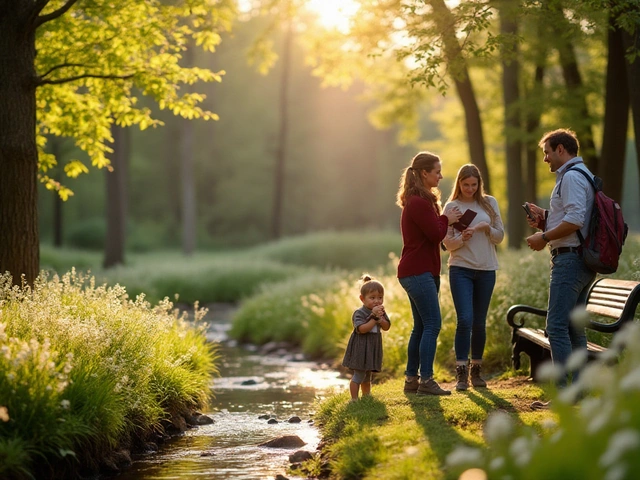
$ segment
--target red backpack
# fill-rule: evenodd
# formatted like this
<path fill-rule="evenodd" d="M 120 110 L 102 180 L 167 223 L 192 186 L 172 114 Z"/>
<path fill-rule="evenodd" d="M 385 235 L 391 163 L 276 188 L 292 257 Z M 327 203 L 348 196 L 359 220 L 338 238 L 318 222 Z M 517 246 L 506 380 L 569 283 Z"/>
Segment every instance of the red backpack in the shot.
<path fill-rule="evenodd" d="M 602 180 L 595 175 L 593 179 L 586 171 L 579 168 L 571 167 L 567 171 L 576 170 L 585 176 L 594 189 L 594 202 L 586 238 L 582 236 L 579 229 L 577 233 L 582 246 L 582 257 L 588 267 L 596 273 L 609 274 L 616 272 L 619 260 L 628 231 L 628 227 L 624 220 L 620 206 L 617 202 L 605 195 L 602 189 Z"/>

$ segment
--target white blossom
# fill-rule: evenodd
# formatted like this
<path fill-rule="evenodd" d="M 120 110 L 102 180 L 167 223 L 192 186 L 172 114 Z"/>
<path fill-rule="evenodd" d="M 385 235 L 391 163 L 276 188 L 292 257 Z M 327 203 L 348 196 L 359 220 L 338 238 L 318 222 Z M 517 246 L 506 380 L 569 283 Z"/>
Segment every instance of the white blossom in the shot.
<path fill-rule="evenodd" d="M 492 443 L 497 442 L 510 436 L 513 430 L 513 422 L 510 416 L 506 412 L 498 411 L 491 414 L 487 420 L 484 429 L 484 435 L 488 443 Z"/>
<path fill-rule="evenodd" d="M 465 446 L 459 446 L 454 450 L 446 457 L 446 464 L 452 467 L 463 465 L 472 464 L 479 464 L 482 460 L 482 453 L 479 449 L 471 447 Z"/>
<path fill-rule="evenodd" d="M 571 312 L 569 317 L 571 322 L 576 329 L 581 329 L 586 327 L 589 323 L 590 318 L 589 314 L 584 305 L 577 305 Z"/>
<path fill-rule="evenodd" d="M 547 361 L 540 365 L 537 372 L 537 376 L 541 382 L 557 382 L 563 377 L 564 373 L 564 369 L 559 365 L 557 365 L 550 361 Z"/>
<path fill-rule="evenodd" d="M 640 445 L 640 433 L 632 429 L 625 429 L 615 433 L 610 437 L 607 449 L 601 457 L 599 462 L 601 466 L 606 467 L 614 465 L 627 451 L 637 449 Z"/>

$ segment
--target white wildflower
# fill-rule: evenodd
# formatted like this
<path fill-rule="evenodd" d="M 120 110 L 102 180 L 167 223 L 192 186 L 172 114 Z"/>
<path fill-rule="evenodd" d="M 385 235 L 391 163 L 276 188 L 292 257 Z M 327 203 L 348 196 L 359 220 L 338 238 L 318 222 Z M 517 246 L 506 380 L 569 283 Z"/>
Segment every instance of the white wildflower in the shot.
<path fill-rule="evenodd" d="M 572 353 L 567 362 L 566 366 L 567 370 L 572 371 L 576 371 L 580 369 L 587 363 L 588 357 L 588 353 L 587 349 L 579 349 Z"/>
<path fill-rule="evenodd" d="M 611 383 L 614 379 L 609 368 L 596 362 L 592 362 L 586 366 L 581 373 L 578 382 L 582 387 L 586 391 L 610 390 Z"/>
<path fill-rule="evenodd" d="M 484 429 L 484 435 L 488 443 L 493 443 L 508 438 L 511 434 L 513 430 L 513 422 L 510 416 L 504 412 L 498 411 L 491 414 L 487 420 Z"/>
<path fill-rule="evenodd" d="M 451 467 L 463 465 L 476 464 L 480 463 L 482 460 L 482 453 L 479 449 L 466 446 L 459 446 L 446 456 L 446 464 Z"/>
<path fill-rule="evenodd" d="M 637 367 L 628 373 L 621 379 L 620 383 L 620 387 L 623 391 L 627 392 L 629 391 L 640 390 L 640 367 Z"/>
<path fill-rule="evenodd" d="M 530 460 L 532 455 L 531 446 L 529 440 L 525 437 L 517 437 L 512 443 L 510 447 L 510 453 L 514 460 L 514 461 L 518 466 L 523 467 L 527 465 Z"/>
<path fill-rule="evenodd" d="M 552 443 L 557 443 L 561 440 L 564 435 L 564 430 L 560 429 L 549 438 L 549 441 Z"/>
<path fill-rule="evenodd" d="M 580 329 L 585 328 L 589 324 L 590 318 L 589 314 L 586 309 L 584 305 L 577 305 L 571 312 L 569 317 L 571 322 L 576 329 Z"/>
<path fill-rule="evenodd" d="M 583 418 L 588 419 L 592 418 L 596 413 L 600 410 L 602 402 L 600 397 L 589 397 L 584 399 L 581 403 L 581 408 L 580 412 Z"/>
<path fill-rule="evenodd" d="M 602 407 L 591 419 L 587 427 L 587 432 L 590 434 L 595 434 L 601 430 L 604 426 L 608 425 L 614 412 L 614 406 L 612 402 L 606 402 Z"/>
<path fill-rule="evenodd" d="M 63 399 L 60 403 L 61 408 L 68 410 L 70 406 L 70 401 L 67 399 Z"/>
<path fill-rule="evenodd" d="M 542 420 L 541 425 L 544 429 L 548 430 L 552 430 L 556 428 L 557 427 L 557 423 L 554 419 L 550 418 L 544 418 L 546 419 Z"/>
<path fill-rule="evenodd" d="M 604 480 L 624 480 L 626 477 L 627 469 L 626 465 L 622 464 L 615 465 L 607 471 L 604 477 Z"/>
<path fill-rule="evenodd" d="M 491 460 L 489 466 L 491 470 L 499 470 L 503 468 L 505 464 L 505 460 L 504 457 L 500 456 L 495 458 Z"/>
<path fill-rule="evenodd" d="M 627 451 L 635 449 L 640 445 L 640 433 L 632 429 L 625 429 L 615 433 L 615 434 L 610 437 L 608 446 L 606 451 L 600 458 L 599 464 L 604 467 L 614 466 Z"/>
<path fill-rule="evenodd" d="M 554 383 L 560 380 L 564 375 L 564 370 L 561 365 L 557 365 L 550 361 L 547 361 L 539 366 L 537 374 L 540 382 L 549 382 Z"/>
<path fill-rule="evenodd" d="M 11 419 L 10 418 L 8 414 L 8 409 L 4 406 L 0 406 L 0 421 L 7 422 Z"/>
<path fill-rule="evenodd" d="M 563 403 L 570 405 L 575 404 L 579 398 L 582 389 L 580 384 L 573 384 L 561 390 L 558 395 L 558 400 Z"/>

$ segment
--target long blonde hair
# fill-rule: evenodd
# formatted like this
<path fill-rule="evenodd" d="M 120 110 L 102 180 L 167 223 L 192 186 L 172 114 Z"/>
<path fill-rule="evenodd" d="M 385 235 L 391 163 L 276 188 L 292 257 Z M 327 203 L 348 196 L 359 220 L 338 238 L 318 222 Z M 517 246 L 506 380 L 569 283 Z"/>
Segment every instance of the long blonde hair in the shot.
<path fill-rule="evenodd" d="M 487 197 L 484 191 L 483 182 L 479 169 L 474 164 L 466 164 L 460 168 L 457 174 L 453 190 L 447 202 L 458 199 L 462 195 L 460 183 L 468 178 L 473 177 L 478 180 L 478 187 L 474 195 L 474 199 L 490 217 L 492 226 L 498 216 L 487 199 Z"/>
<path fill-rule="evenodd" d="M 409 167 L 404 170 L 401 176 L 399 189 L 397 193 L 397 199 L 396 204 L 402 208 L 406 205 L 408 197 L 416 195 L 428 200 L 432 203 L 437 214 L 441 214 L 440 191 L 436 187 L 429 189 L 424 186 L 421 177 L 421 171 L 424 170 L 430 172 L 434 169 L 435 163 L 440 162 L 439 156 L 429 152 L 420 152 L 414 156 Z"/>

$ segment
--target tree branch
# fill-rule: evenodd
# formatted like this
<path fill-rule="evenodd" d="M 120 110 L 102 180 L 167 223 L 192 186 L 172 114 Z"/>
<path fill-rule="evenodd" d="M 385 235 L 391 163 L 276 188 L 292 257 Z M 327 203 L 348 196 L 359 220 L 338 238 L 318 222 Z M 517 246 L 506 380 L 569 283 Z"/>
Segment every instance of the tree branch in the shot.
<path fill-rule="evenodd" d="M 48 14 L 44 15 L 39 15 L 36 19 L 35 26 L 36 28 L 47 22 L 55 19 L 61 16 L 69 10 L 78 0 L 68 0 L 63 6 L 56 10 Z M 35 8 L 41 6 L 40 11 L 49 3 L 49 0 L 38 0 Z"/>
<path fill-rule="evenodd" d="M 48 70 L 48 71 L 38 77 L 41 79 L 43 79 L 55 71 L 59 69 L 71 67 L 86 67 L 86 65 L 73 63 L 66 63 L 54 66 Z"/>
<path fill-rule="evenodd" d="M 71 77 L 54 80 L 46 80 L 41 77 L 40 76 L 36 82 L 36 86 L 46 85 L 47 84 L 51 85 L 55 85 L 72 82 L 77 80 L 86 78 L 107 79 L 127 79 L 132 78 L 135 74 L 123 75 L 112 75 L 90 74 L 84 74 Z"/>

